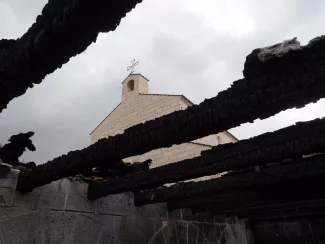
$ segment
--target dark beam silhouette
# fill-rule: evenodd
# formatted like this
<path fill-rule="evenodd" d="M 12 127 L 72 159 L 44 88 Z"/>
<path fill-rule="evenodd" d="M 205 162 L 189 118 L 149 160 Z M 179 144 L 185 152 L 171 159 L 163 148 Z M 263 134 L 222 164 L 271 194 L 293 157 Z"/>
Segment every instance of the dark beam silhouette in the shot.
<path fill-rule="evenodd" d="M 104 182 L 96 182 L 92 183 L 89 193 L 89 197 L 94 198 L 98 198 L 110 194 L 114 194 L 131 190 L 148 189 L 157 187 L 167 183 L 172 183 L 229 171 L 245 169 L 258 165 L 262 166 L 274 162 L 280 162 L 286 159 L 294 159 L 302 155 L 306 155 L 325 152 L 325 118 L 323 119 L 318 119 L 308 122 L 302 122 L 292 126 L 273 132 L 267 133 L 245 140 L 240 141 L 234 144 L 227 144 L 221 145 L 201 153 L 203 155 L 190 159 L 184 160 L 152 169 L 146 172 L 128 175 L 118 178 L 111 178 Z"/>
<path fill-rule="evenodd" d="M 9 143 L 6 144 L 0 148 L 0 158 L 4 163 L 11 164 L 15 164 L 19 163 L 19 158 L 26 150 L 27 149 L 31 151 L 35 151 L 36 149 L 32 142 L 31 138 L 34 134 L 34 132 L 29 131 L 31 132 L 24 133 L 20 133 L 16 135 L 11 136 L 9 140 L 8 139 Z"/>
<path fill-rule="evenodd" d="M 259 172 L 255 172 L 254 170 L 244 173 L 231 176 L 226 176 L 210 180 L 198 182 L 192 182 L 176 184 L 172 186 L 138 193 L 135 196 L 135 205 L 141 205 L 161 202 L 165 202 L 198 196 L 204 196 L 204 195 L 224 193 L 228 191 L 237 191 L 253 189 L 261 189 L 272 186 L 279 186 L 307 180 L 319 184 L 323 184 L 325 180 L 325 155 L 319 155 L 303 159 L 294 163 L 281 164 L 263 169 Z"/>
<path fill-rule="evenodd" d="M 199 105 L 194 106 L 182 111 L 178 111 L 127 129 L 124 133 L 107 139 L 103 139 L 83 150 L 70 152 L 34 169 L 32 172 L 20 175 L 18 189 L 22 191 L 29 191 L 34 188 L 64 177 L 75 175 L 85 170 L 132 156 L 141 154 L 162 147 L 168 147 L 197 139 L 212 134 L 218 133 L 247 122 L 253 122 L 256 118 L 264 119 L 289 108 L 300 107 L 311 102 L 315 102 L 325 96 L 325 68 L 323 64 L 325 60 L 325 39 L 321 37 L 318 41 L 298 52 L 291 52 L 280 58 L 273 71 L 255 79 L 242 79 L 234 82 L 232 86 L 215 97 L 204 101 Z"/>
<path fill-rule="evenodd" d="M 0 40 L 0 112 L 5 109 L 8 103 L 13 99 L 24 94 L 29 87 L 41 83 L 45 76 L 53 72 L 64 64 L 68 62 L 70 58 L 82 53 L 91 43 L 95 42 L 99 32 L 106 32 L 115 30 L 124 16 L 142 0 L 122 0 L 118 1 L 108 0 L 98 0 L 94 1 L 88 0 L 50 0 L 45 6 L 41 14 L 37 17 L 36 21 L 22 37 L 15 40 Z"/>
<path fill-rule="evenodd" d="M 280 186 L 272 186 L 261 189 L 255 190 L 232 191 L 220 194 L 182 199 L 168 202 L 167 205 L 169 212 L 178 209 L 191 208 L 194 214 L 202 212 L 213 212 L 214 215 L 237 216 L 249 215 L 261 211 L 262 214 L 266 214 L 268 209 L 272 209 L 285 210 L 292 207 L 304 205 L 314 205 L 315 202 L 324 201 L 325 199 L 325 194 L 320 184 L 316 184 L 312 181 L 305 180 L 300 182 L 295 182 L 292 184 L 284 184 Z"/>
<path fill-rule="evenodd" d="M 241 218 L 248 218 L 251 220 L 282 219 L 297 218 L 305 217 L 318 216 L 325 215 L 325 197 L 315 199 L 303 199 L 300 201 L 289 201 L 281 203 L 276 203 L 268 205 L 261 205 L 244 208 L 230 209 L 225 210 L 221 211 L 217 209 L 213 206 L 208 207 L 207 210 L 214 215 L 220 215 L 224 216 L 231 217 L 235 216 Z"/>

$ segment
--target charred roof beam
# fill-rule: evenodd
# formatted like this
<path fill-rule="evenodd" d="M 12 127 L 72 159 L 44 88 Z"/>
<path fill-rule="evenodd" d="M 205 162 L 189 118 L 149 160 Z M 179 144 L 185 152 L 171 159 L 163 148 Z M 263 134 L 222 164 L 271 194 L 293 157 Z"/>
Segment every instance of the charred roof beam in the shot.
<path fill-rule="evenodd" d="M 95 182 L 90 185 L 89 194 L 90 199 L 94 199 L 111 194 L 121 193 L 125 191 L 154 188 L 169 183 L 173 183 L 186 180 L 235 170 L 239 170 L 249 168 L 256 166 L 262 166 L 271 163 L 278 163 L 287 159 L 291 159 L 311 154 L 320 153 L 325 153 L 325 118 L 323 119 L 318 119 L 308 122 L 301 122 L 289 127 L 273 132 L 260 135 L 250 139 L 240 141 L 234 144 L 227 144 L 218 146 L 210 150 L 204 151 L 201 156 L 177 162 L 134 174 L 127 175 L 117 178 L 108 179 L 104 182 Z"/>
<path fill-rule="evenodd" d="M 282 164 L 263 169 L 259 172 L 255 172 L 254 170 L 244 173 L 230 176 L 225 176 L 215 179 L 197 182 L 192 182 L 176 184 L 171 186 L 158 189 L 141 192 L 135 195 L 135 204 L 139 206 L 140 205 L 178 200 L 199 196 L 203 196 L 212 194 L 216 195 L 230 191 L 237 191 L 253 189 L 264 189 L 271 186 L 273 187 L 308 180 L 314 184 L 320 186 L 325 183 L 325 155 L 322 154 L 300 160 L 294 163 Z"/>
<path fill-rule="evenodd" d="M 24 94 L 29 87 L 41 83 L 45 76 L 53 72 L 64 64 L 68 62 L 70 58 L 83 52 L 91 43 L 95 42 L 99 32 L 106 32 L 115 30 L 122 18 L 138 4 L 142 0 L 122 0 L 118 1 L 108 0 L 99 0 L 95 1 L 87 0 L 69 0 L 65 1 L 55 0 L 50 0 L 45 6 L 41 15 L 38 16 L 35 22 L 22 37 L 15 40 L 0 40 L 0 112 L 5 109 L 8 103 L 13 99 Z"/>
<path fill-rule="evenodd" d="M 199 105 L 194 106 L 182 111 L 178 111 L 127 129 L 123 134 L 101 140 L 87 148 L 79 151 L 74 151 L 39 166 L 29 173 L 20 175 L 18 189 L 22 191 L 29 191 L 36 187 L 46 184 L 64 177 L 74 175 L 84 170 L 150 151 L 156 149 L 190 141 L 212 134 L 218 133 L 247 122 L 251 122 L 258 118 L 263 119 L 290 108 L 303 106 L 311 102 L 315 102 L 321 98 L 325 97 L 325 68 L 323 64 L 325 60 L 325 38 L 321 38 L 315 42 L 299 51 L 289 53 L 279 59 L 273 69 L 259 77 L 251 79 L 242 79 L 234 82 L 230 88 L 220 93 L 216 97 L 206 100 Z"/>

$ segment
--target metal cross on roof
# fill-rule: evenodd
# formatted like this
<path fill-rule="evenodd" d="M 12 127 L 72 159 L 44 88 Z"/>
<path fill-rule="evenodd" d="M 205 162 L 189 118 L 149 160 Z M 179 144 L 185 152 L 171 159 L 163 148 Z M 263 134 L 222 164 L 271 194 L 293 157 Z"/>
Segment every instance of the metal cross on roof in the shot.
<path fill-rule="evenodd" d="M 131 61 L 131 65 L 127 67 L 127 71 L 130 71 L 130 75 L 131 74 L 135 72 L 135 66 L 139 65 L 139 61 L 136 61 L 136 59 L 134 59 Z"/>

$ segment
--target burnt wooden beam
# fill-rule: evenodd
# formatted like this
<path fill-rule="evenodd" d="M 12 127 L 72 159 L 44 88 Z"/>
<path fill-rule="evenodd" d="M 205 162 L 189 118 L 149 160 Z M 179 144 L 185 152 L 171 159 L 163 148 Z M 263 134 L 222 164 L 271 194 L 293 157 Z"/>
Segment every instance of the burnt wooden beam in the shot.
<path fill-rule="evenodd" d="M 11 136 L 9 140 L 8 139 L 9 143 L 6 144 L 0 148 L 0 159 L 4 162 L 10 164 L 17 164 L 19 163 L 19 159 L 25 151 L 27 149 L 31 151 L 35 151 L 36 149 L 32 142 L 31 138 L 34 134 L 34 132 L 29 131 L 31 132 L 24 133 L 20 133 L 16 135 Z"/>
<path fill-rule="evenodd" d="M 200 196 L 169 201 L 167 203 L 167 207 L 170 212 L 177 209 L 192 208 L 194 210 L 193 213 L 204 212 L 208 211 L 208 206 L 212 206 L 215 205 L 219 207 L 222 206 L 225 208 L 229 207 L 229 204 L 240 204 L 238 203 L 244 204 L 245 201 L 250 203 L 260 199 L 264 199 L 272 194 L 265 195 L 265 192 L 260 192 L 252 190 L 245 190 L 243 191 L 238 191 L 221 194 L 216 195 L 212 194 L 208 196 Z M 243 205 L 235 205 L 238 207 Z"/>
<path fill-rule="evenodd" d="M 325 179 L 325 155 L 319 155 L 307 158 L 294 163 L 275 165 L 269 168 L 263 169 L 259 172 L 252 171 L 250 172 L 229 176 L 198 182 L 192 182 L 176 184 L 169 187 L 146 191 L 135 194 L 135 205 L 141 205 L 162 202 L 167 202 L 172 200 L 176 200 L 194 197 L 204 195 L 224 193 L 228 191 L 236 191 L 254 189 L 263 189 L 267 187 L 287 184 L 291 184 L 293 182 L 299 182 L 303 180 L 307 180 L 319 183 L 324 183 Z"/>
<path fill-rule="evenodd" d="M 206 151 L 202 152 L 200 156 L 151 169 L 146 172 L 141 172 L 134 174 L 126 175 L 122 177 L 108 179 L 104 182 L 93 182 L 89 190 L 89 196 L 92 198 L 98 198 L 110 194 L 114 194 L 130 190 L 147 189 L 158 187 L 166 183 L 172 183 L 209 175 L 235 170 L 248 168 L 257 165 L 263 165 L 275 162 L 280 162 L 286 159 L 295 158 L 299 156 L 325 152 L 325 118 L 315 120 L 308 122 L 301 122 L 289 127 L 273 132 L 267 133 L 245 140 L 240 141 L 234 144 L 229 144 L 221 145 Z"/>
<path fill-rule="evenodd" d="M 115 164 L 114 166 L 112 165 L 111 164 L 109 168 L 96 168 L 91 171 L 83 173 L 84 176 L 93 176 L 100 177 L 104 179 L 112 177 L 123 176 L 121 175 L 129 174 L 142 171 L 148 171 L 153 160 L 149 159 L 147 160 L 142 162 L 126 163 L 122 162 L 124 161 L 119 161 L 121 162 Z"/>
<path fill-rule="evenodd" d="M 269 205 L 263 205 L 245 208 L 241 208 L 224 211 L 222 212 L 214 207 L 216 206 L 211 206 L 206 210 L 214 215 L 219 216 L 225 216 L 229 217 L 234 216 L 241 218 L 248 218 L 252 220 L 265 219 L 270 219 L 291 218 L 295 217 L 296 218 L 306 216 L 311 217 L 309 216 L 325 215 L 325 198 L 321 198 L 319 199 L 307 200 L 288 202 L 279 204 Z"/>
<path fill-rule="evenodd" d="M 67 176 L 72 176 L 90 168 L 106 164 L 163 147 L 168 147 L 197 139 L 212 134 L 218 133 L 247 122 L 253 122 L 256 118 L 264 119 L 289 108 L 300 107 L 311 102 L 315 102 L 325 96 L 325 68 L 323 64 L 325 60 L 325 38 L 320 38 L 316 45 L 309 46 L 299 52 L 293 52 L 280 59 L 280 68 L 255 79 L 242 79 L 234 82 L 232 86 L 215 97 L 204 101 L 200 105 L 196 105 L 184 110 L 175 112 L 130 128 L 126 129 L 124 133 L 107 139 L 103 139 L 83 150 L 70 152 L 66 155 L 57 158 L 35 168 L 32 172 L 19 175 L 18 189 L 22 191 L 29 191 L 36 187 L 43 185 Z M 125 184 L 122 179 L 121 184 Z"/>
<path fill-rule="evenodd" d="M 53 72 L 64 64 L 68 62 L 70 58 L 82 53 L 89 45 L 96 41 L 99 32 L 106 32 L 115 30 L 120 23 L 121 19 L 138 4 L 142 0 L 122 0 L 118 1 L 108 0 L 99 0 L 95 1 L 87 0 L 69 0 L 65 1 L 57 0 L 50 0 L 43 9 L 42 14 L 37 17 L 35 22 L 24 35 L 16 40 L 0 40 L 0 112 L 5 109 L 8 103 L 13 99 L 24 94 L 28 88 L 40 83 L 49 74 Z"/>
<path fill-rule="evenodd" d="M 262 189 L 254 190 L 232 191 L 220 194 L 190 198 L 186 198 L 174 201 L 167 202 L 168 210 L 172 210 L 186 208 L 192 208 L 192 212 L 194 213 L 210 211 L 217 215 L 235 215 L 239 216 L 240 213 L 245 212 L 251 212 L 256 210 L 254 209 L 273 208 L 278 208 L 290 206 L 298 206 L 303 203 L 312 202 L 325 199 L 325 193 L 321 187 L 323 186 L 312 181 L 305 180 L 303 181 L 288 183 L 277 186 L 270 186 Z"/>

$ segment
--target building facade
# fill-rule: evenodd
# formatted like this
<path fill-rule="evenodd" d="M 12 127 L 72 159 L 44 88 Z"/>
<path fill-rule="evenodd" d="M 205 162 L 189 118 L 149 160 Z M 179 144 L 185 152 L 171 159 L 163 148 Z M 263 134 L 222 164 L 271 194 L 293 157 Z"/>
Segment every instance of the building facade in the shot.
<path fill-rule="evenodd" d="M 185 109 L 194 104 L 188 99 L 182 95 L 150 94 L 148 80 L 140 74 L 131 74 L 122 82 L 122 101 L 90 134 L 92 144 L 102 138 L 118 134 L 123 133 L 125 129 L 140 123 L 157 118 L 175 111 Z M 170 147 L 153 150 L 142 155 L 139 155 L 124 159 L 123 162 L 141 162 L 151 158 L 152 162 L 151 167 L 157 167 L 166 164 L 194 157 L 200 155 L 201 151 L 209 149 L 213 146 L 231 142 L 236 142 L 237 140 L 233 135 L 226 131 L 218 134 L 212 135 L 186 143 Z"/>

